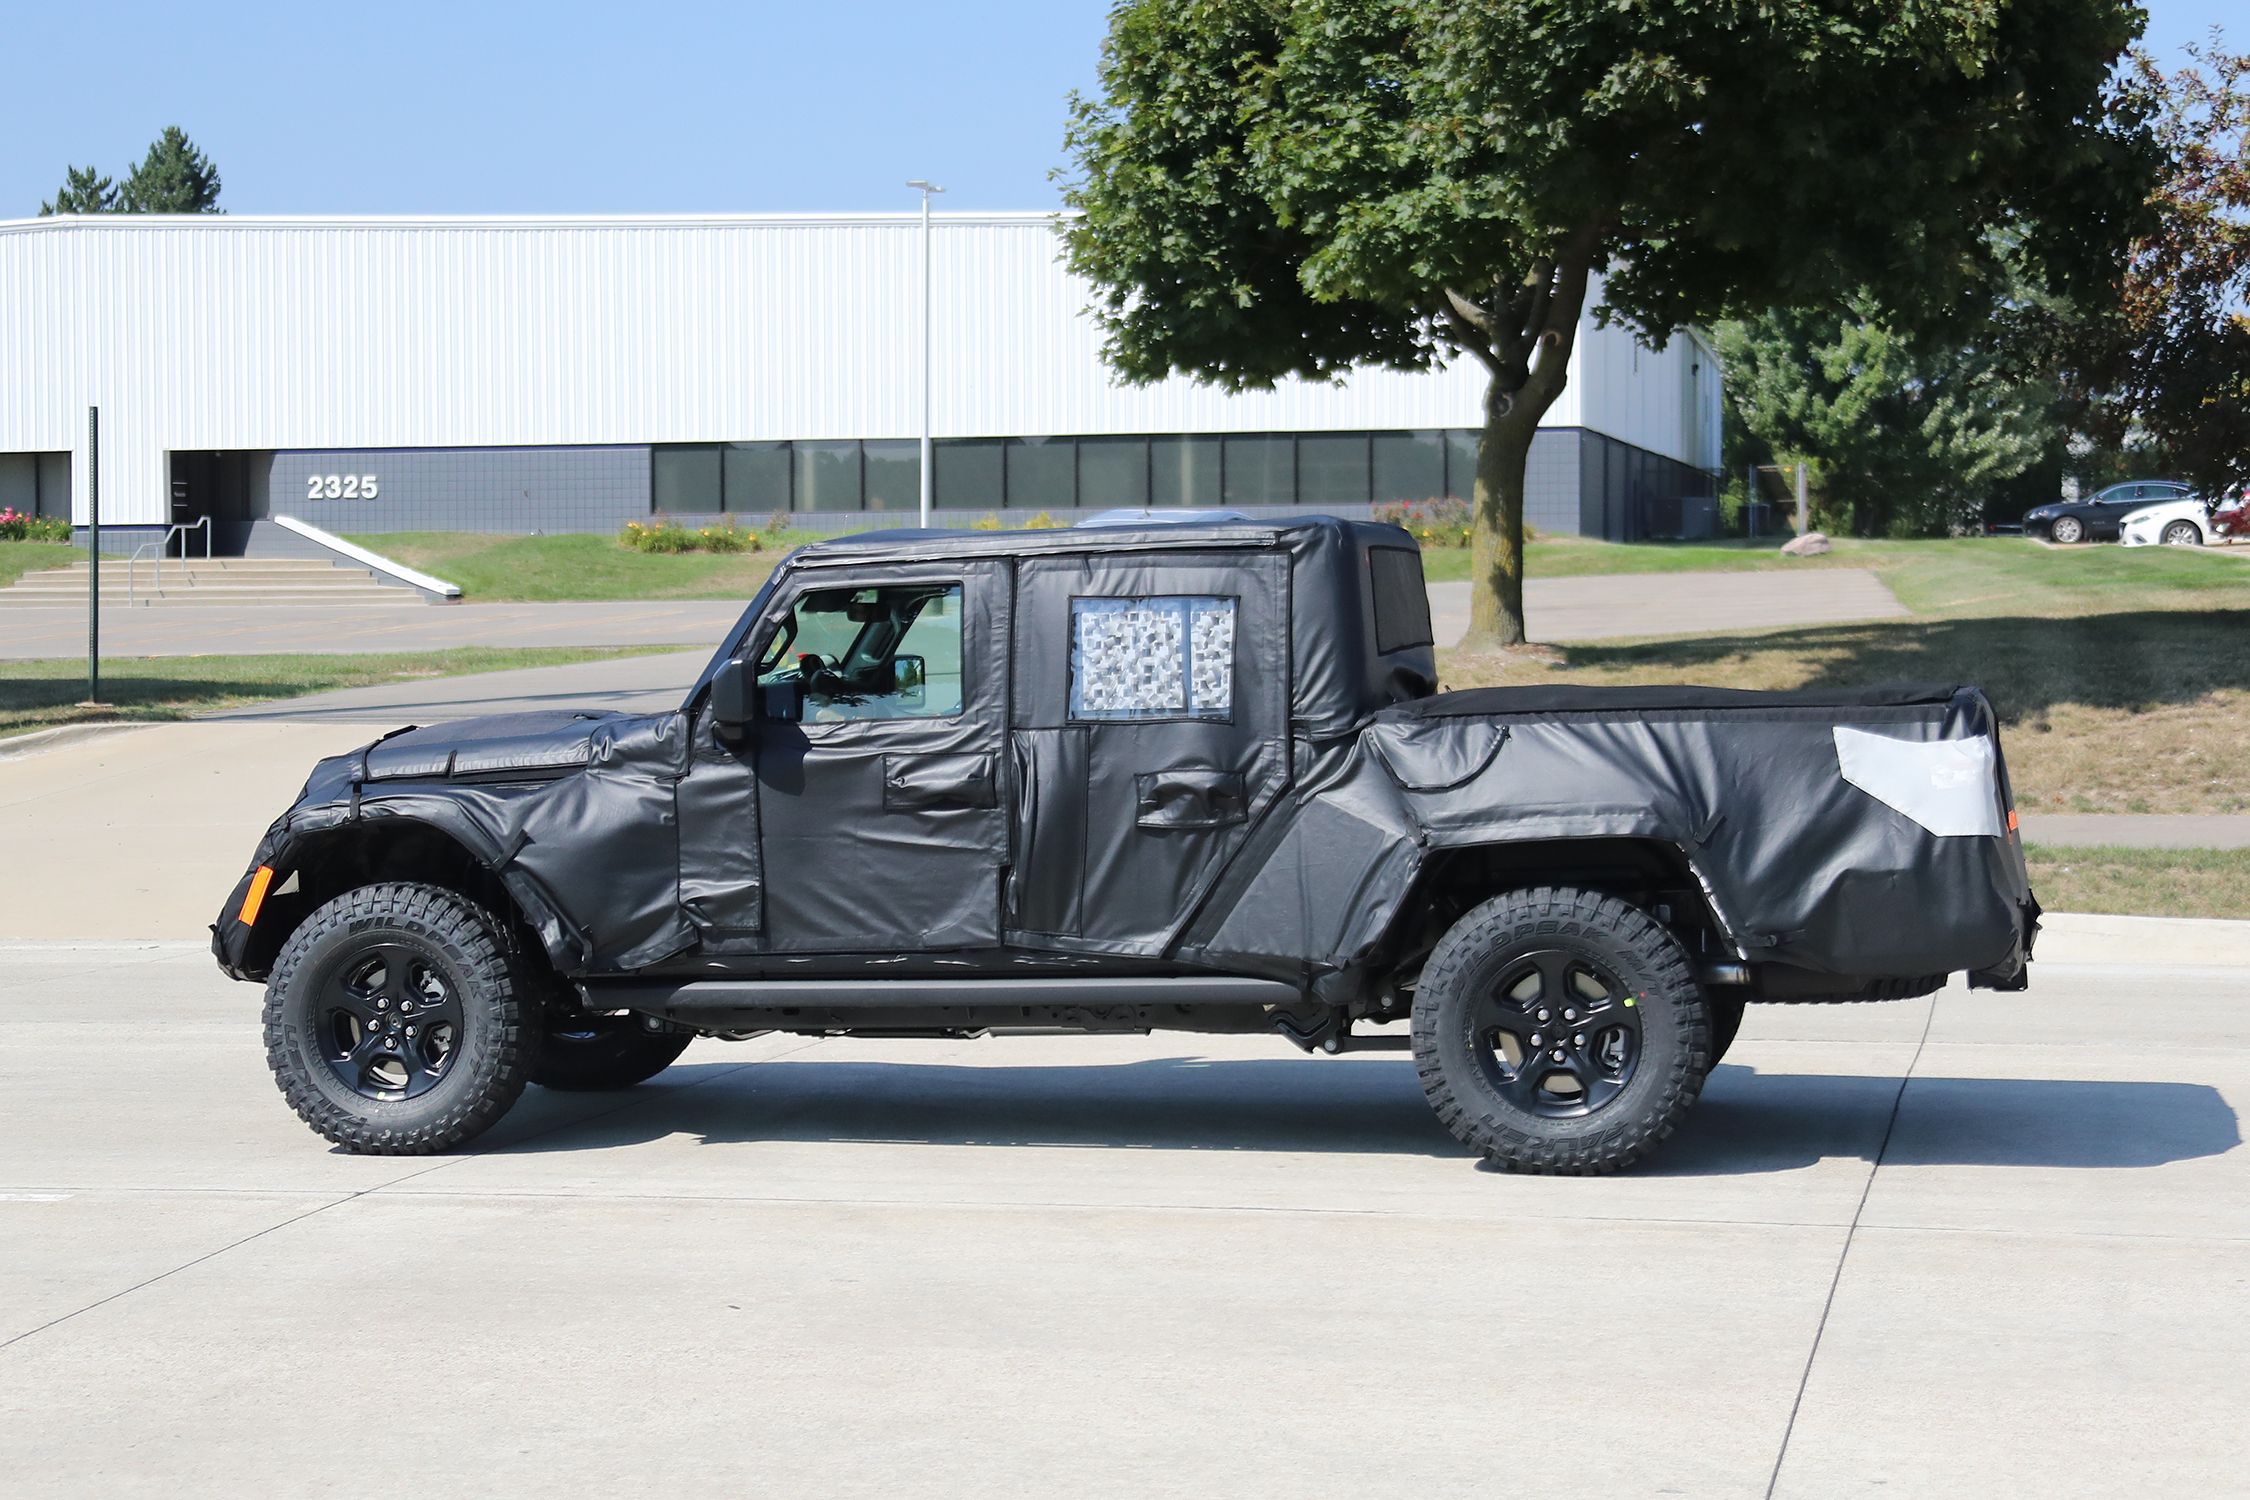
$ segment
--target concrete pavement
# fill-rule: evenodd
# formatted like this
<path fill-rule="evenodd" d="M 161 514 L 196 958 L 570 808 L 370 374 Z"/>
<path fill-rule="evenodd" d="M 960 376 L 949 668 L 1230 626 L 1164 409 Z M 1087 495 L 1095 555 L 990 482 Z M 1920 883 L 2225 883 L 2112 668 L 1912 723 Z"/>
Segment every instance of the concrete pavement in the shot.
<path fill-rule="evenodd" d="M 614 1096 L 531 1094 L 470 1153 L 410 1161 L 335 1155 L 286 1112 L 263 1068 L 254 987 L 225 984 L 193 947 L 147 944 L 0 947 L 0 1466 L 13 1496 L 311 1494 L 389 1484 L 476 1494 L 1483 1496 L 1511 1475 L 1600 1495 L 2213 1495 L 2238 1491 L 2241 1393 L 2250 1387 L 2250 1166 L 2238 1119 L 2250 1091 L 2250 1023 L 2238 970 L 2044 967 L 2027 997 L 1960 993 L 1887 1006 L 1757 1007 L 1689 1122 L 1643 1171 L 1605 1180 L 1515 1178 L 1479 1170 L 1436 1125 L 1401 1057 L 1303 1058 L 1276 1041 L 1174 1037 L 953 1042 L 701 1042 L 655 1084 Z M 2118 985 L 2162 1000 L 2163 1028 L 2120 1049 Z"/>
<path fill-rule="evenodd" d="M 287 607 L 104 610 L 103 649 L 116 656 L 433 650 L 452 646 L 699 645 L 709 650 L 739 617 L 743 603 L 730 601 L 636 601 L 532 604 L 462 604 L 414 610 Z M 1549 641 L 1757 629 L 1904 617 L 1907 613 L 1873 572 L 1826 568 L 1806 573 L 1689 573 L 1530 580 L 1526 588 L 1527 621 L 1535 638 Z M 53 658 L 83 654 L 87 632 L 84 609 L 28 607 L 10 611 L 0 658 Z M 1463 582 L 1430 585 L 1438 641 L 1457 642 L 1468 626 L 1468 587 Z"/>

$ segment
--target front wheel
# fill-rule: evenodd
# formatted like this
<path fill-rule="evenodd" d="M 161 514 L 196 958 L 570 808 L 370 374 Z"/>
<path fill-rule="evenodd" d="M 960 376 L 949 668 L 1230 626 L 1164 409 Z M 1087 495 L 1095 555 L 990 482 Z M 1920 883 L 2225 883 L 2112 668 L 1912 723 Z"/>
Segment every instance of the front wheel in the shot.
<path fill-rule="evenodd" d="M 564 1091 L 604 1091 L 631 1087 L 657 1075 L 677 1059 L 693 1039 L 692 1033 L 648 1030 L 636 1017 L 600 1015 L 559 1019 L 550 1024 L 529 1080 L 546 1088 Z"/>
<path fill-rule="evenodd" d="M 524 1088 L 536 1040 L 536 1011 L 521 995 L 491 915 L 456 893 L 423 884 L 383 883 L 348 891 L 315 910 L 283 944 L 269 979 L 264 1015 L 268 1063 L 291 1108 L 315 1131 L 355 1154 L 423 1154 L 451 1149 L 477 1136 L 508 1110 Z"/>
<path fill-rule="evenodd" d="M 2182 520 L 2169 524 L 2162 535 L 2162 541 L 2169 545 L 2181 545 L 2198 546 L 2203 544 L 2202 534 L 2192 521 Z"/>
<path fill-rule="evenodd" d="M 1442 938 L 1420 976 L 1412 1018 L 1417 1073 L 1432 1106 L 1451 1133 L 1501 1167 L 1535 1173 L 1602 1174 L 1627 1166 L 1671 1133 L 1697 1096 L 1712 1059 L 1711 1015 L 1679 940 L 1640 909 L 1612 896 L 1574 888 L 1546 887 L 1506 893 L 1467 912 Z"/>
<path fill-rule="evenodd" d="M 2085 529 L 2082 523 L 2075 518 L 2066 516 L 2056 519 L 2050 529 L 2050 535 L 2053 542 L 2065 545 L 2075 545 L 2085 538 Z"/>

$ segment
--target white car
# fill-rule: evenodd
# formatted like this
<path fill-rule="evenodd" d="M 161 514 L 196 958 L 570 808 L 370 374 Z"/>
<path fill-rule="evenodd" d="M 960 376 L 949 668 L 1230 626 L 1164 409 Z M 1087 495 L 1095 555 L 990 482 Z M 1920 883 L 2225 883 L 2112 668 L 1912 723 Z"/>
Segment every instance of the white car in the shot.
<path fill-rule="evenodd" d="M 2166 544 L 2177 545 L 2208 545 L 2214 538 L 2208 507 L 2202 499 L 2190 497 L 2145 507 L 2129 513 L 2121 523 L 2120 540 L 2126 546 Z"/>

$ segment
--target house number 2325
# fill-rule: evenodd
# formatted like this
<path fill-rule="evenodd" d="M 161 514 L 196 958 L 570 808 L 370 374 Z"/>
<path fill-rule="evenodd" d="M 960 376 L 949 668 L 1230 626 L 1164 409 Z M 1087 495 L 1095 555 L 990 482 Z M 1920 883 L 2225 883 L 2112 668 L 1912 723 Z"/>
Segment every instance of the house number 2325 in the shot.
<path fill-rule="evenodd" d="M 316 474 L 307 476 L 307 500 L 363 499 L 370 500 L 377 498 L 379 493 L 377 476 L 373 474 L 355 475 Z"/>

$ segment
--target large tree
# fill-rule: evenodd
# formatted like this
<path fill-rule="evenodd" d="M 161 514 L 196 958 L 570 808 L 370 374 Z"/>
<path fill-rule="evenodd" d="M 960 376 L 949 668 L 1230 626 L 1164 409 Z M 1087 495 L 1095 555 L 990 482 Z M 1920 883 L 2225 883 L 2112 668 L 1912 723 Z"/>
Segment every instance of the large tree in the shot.
<path fill-rule="evenodd" d="M 2151 193 L 2144 231 L 2135 238 L 2113 295 L 2100 305 L 2060 308 L 2053 318 L 2063 366 L 2090 433 L 2110 449 L 2141 443 L 2165 453 L 2181 474 L 2212 493 L 2250 479 L 2250 55 L 2229 51 L 2216 35 L 2208 46 L 2190 47 L 2187 64 L 2169 73 L 2144 53 L 2136 53 L 2120 93 L 2151 116 L 2165 166 Z"/>
<path fill-rule="evenodd" d="M 2003 341 L 1981 338 L 1917 339 L 1893 327 L 1864 294 L 1843 309 L 1779 309 L 1714 328 L 1731 410 L 1771 451 L 1818 462 L 1827 521 L 1861 535 L 1936 535 L 1977 522 L 1999 486 L 2051 455 L 2059 440 L 2053 386 L 2017 370 Z"/>
<path fill-rule="evenodd" d="M 1095 285 L 1112 364 L 1132 380 L 1184 371 L 1238 390 L 1296 375 L 1333 379 L 1358 363 L 1419 368 L 1466 351 L 1489 375 L 1474 497 L 1471 644 L 1520 642 L 1524 464 L 1538 423 L 1560 393 L 1591 287 L 1603 310 L 1657 343 L 1682 324 L 1765 307 L 1835 305 L 1865 288 L 1903 326 L 1941 323 L 1974 306 L 1996 265 L 1989 228 L 2007 225 L 2040 275 L 2073 284 L 2101 279 L 2141 190 L 2146 154 L 2139 131 L 2102 113 L 2102 83 L 2142 20 L 2124 0 L 1545 0 L 1126 0 L 1113 13 L 1096 96 L 1074 100 L 1067 259 Z"/>
<path fill-rule="evenodd" d="M 121 190 L 125 211 L 138 213 L 191 214 L 219 212 L 220 175 L 208 156 L 196 146 L 179 126 L 166 126 L 140 163 L 129 172 Z"/>

